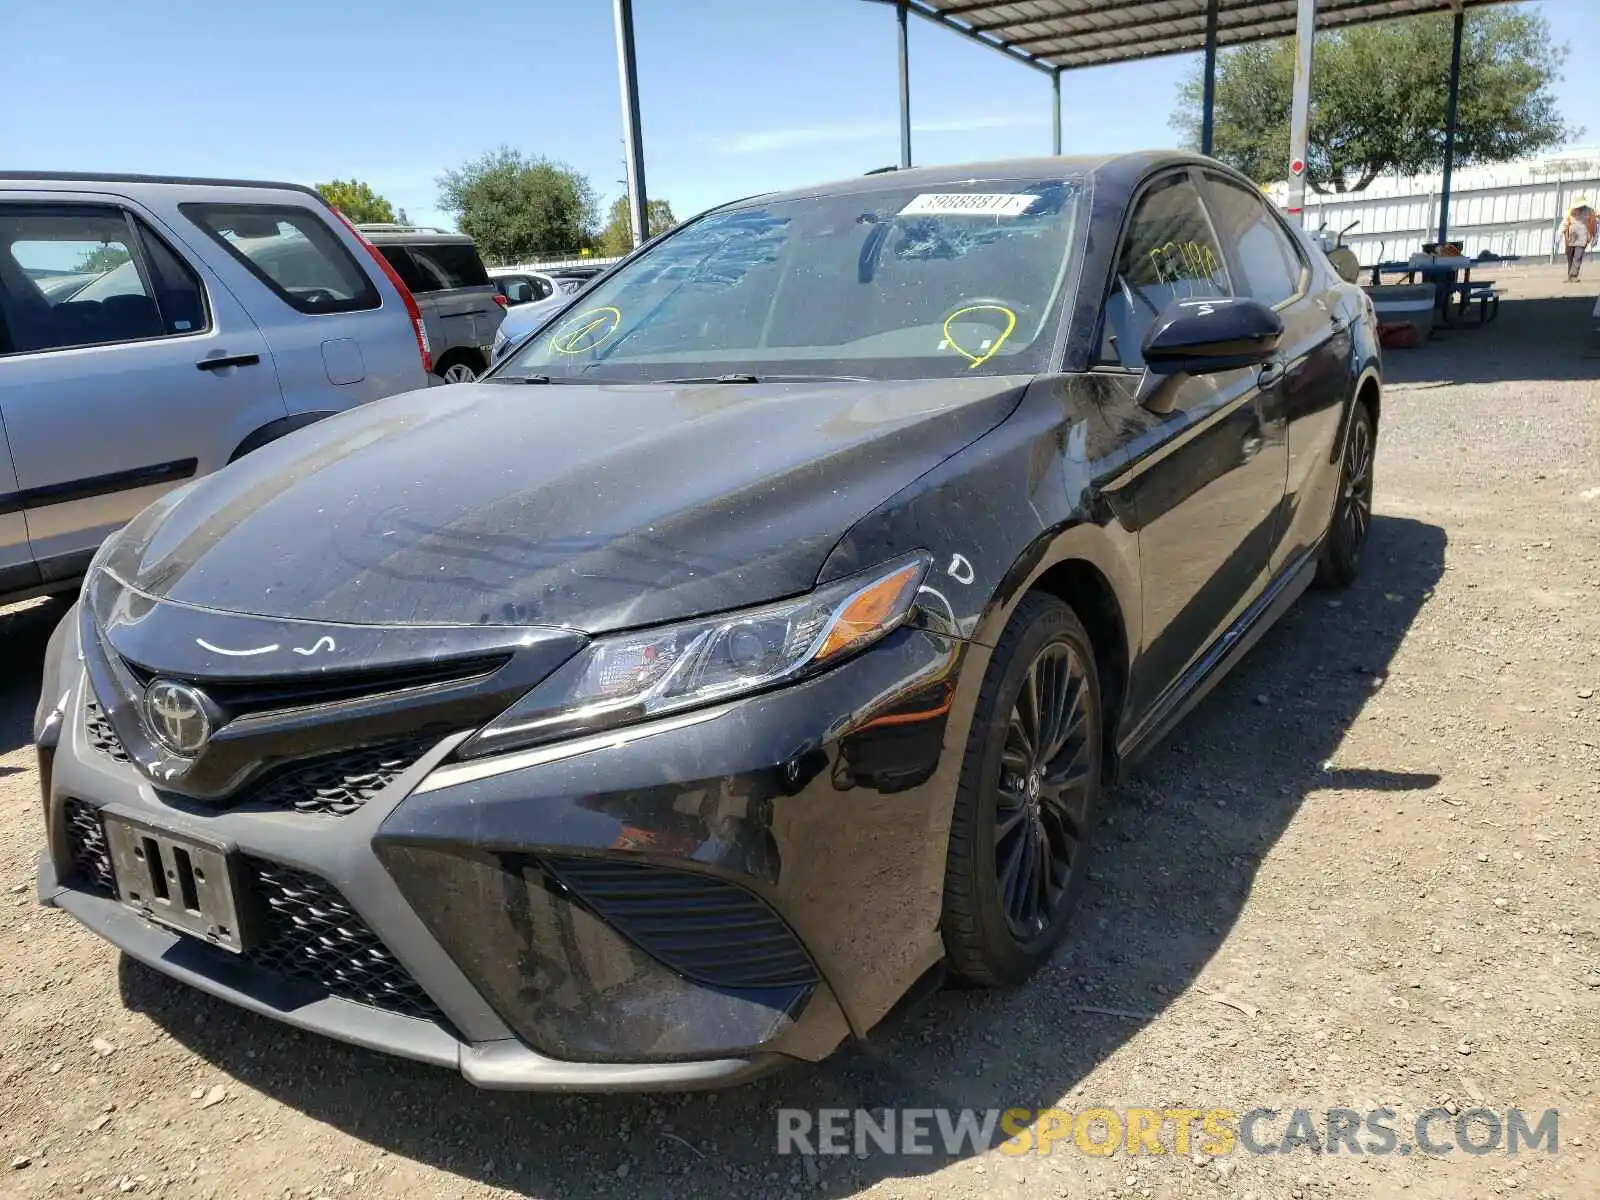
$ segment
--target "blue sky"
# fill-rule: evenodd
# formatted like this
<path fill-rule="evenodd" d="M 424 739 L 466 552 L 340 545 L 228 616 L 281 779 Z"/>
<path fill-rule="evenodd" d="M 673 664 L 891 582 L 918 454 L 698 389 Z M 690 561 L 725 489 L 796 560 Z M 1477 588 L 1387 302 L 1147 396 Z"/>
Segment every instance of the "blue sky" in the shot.
<path fill-rule="evenodd" d="M 316 182 L 334 177 L 363 178 L 418 220 L 447 223 L 436 207 L 438 173 L 502 143 L 566 163 L 588 175 L 608 201 L 622 190 L 621 120 L 611 5 L 607 0 L 506 0 L 464 8 L 412 0 L 225 0 L 209 6 L 163 0 L 0 0 L 0 167 L 220 175 Z M 860 173 L 898 160 L 897 75 L 893 11 L 865 0 L 816 0 L 784 4 L 731 0 L 634 0 L 649 194 L 669 199 L 680 217 L 740 195 Z M 910 31 L 915 160 L 920 164 L 1050 152 L 1049 79 L 915 18 Z M 1065 150 L 1099 152 L 1173 144 L 1170 116 L 1178 83 L 1192 67 L 1193 55 L 1068 73 L 1062 78 Z M 1570 41 L 1590 36 L 1593 0 L 1540 0 L 1535 4 Z M 1569 122 L 1584 123 L 1573 62 L 1559 97 Z"/>

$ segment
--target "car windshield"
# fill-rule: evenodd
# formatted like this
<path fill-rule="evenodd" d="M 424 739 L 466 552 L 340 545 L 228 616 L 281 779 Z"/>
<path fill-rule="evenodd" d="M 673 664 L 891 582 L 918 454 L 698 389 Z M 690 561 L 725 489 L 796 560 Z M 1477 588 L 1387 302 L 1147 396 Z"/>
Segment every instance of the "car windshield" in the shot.
<path fill-rule="evenodd" d="M 597 284 L 493 373 L 503 381 L 606 382 L 841 376 L 881 379 L 1038 372 L 1046 365 L 1054 342 L 1082 199 L 1082 180 L 990 179 L 741 204 L 695 221 Z"/>

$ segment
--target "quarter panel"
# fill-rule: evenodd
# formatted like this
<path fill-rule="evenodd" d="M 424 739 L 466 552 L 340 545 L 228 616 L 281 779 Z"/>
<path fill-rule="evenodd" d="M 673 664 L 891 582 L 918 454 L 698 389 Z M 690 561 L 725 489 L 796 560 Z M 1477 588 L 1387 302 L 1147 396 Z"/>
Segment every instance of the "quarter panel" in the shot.
<path fill-rule="evenodd" d="M 288 413 L 340 410 L 422 386 L 427 382 L 410 319 L 398 294 L 365 247 L 311 196 L 295 191 L 191 186 L 166 188 L 146 185 L 138 189 L 146 205 L 158 213 L 193 258 L 202 261 L 244 305 L 267 341 Z M 304 314 L 292 308 L 177 210 L 180 202 L 270 203 L 305 208 L 328 227 L 372 283 L 382 301 L 378 308 L 346 313 Z M 323 341 L 349 339 L 356 341 L 365 374 L 360 380 L 338 386 L 331 381 L 323 353 Z"/>
<path fill-rule="evenodd" d="M 1376 330 L 1365 295 L 1355 286 L 1330 278 L 1322 299 L 1330 323 L 1338 328 L 1315 352 L 1315 366 L 1289 405 L 1289 437 L 1290 469 L 1287 498 L 1287 528 L 1275 566 L 1281 566 L 1322 538 L 1335 506 L 1340 478 L 1345 420 L 1366 378 L 1376 378 L 1378 367 Z"/>

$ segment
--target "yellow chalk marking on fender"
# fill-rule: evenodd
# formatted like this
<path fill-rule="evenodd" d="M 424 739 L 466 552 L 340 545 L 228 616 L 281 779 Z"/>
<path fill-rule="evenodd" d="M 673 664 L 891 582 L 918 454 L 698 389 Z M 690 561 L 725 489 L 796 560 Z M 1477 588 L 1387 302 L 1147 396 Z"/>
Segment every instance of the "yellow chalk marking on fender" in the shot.
<path fill-rule="evenodd" d="M 944 338 L 949 347 L 969 360 L 969 369 L 977 367 L 997 353 L 1016 327 L 1017 317 L 1013 310 L 999 304 L 978 304 L 959 309 L 947 317 L 943 325 Z M 961 346 L 951 331 L 951 323 L 965 314 L 980 311 L 991 311 L 1003 314 L 1007 322 L 1004 330 L 991 342 L 984 342 L 980 353 L 975 354 Z"/>
<path fill-rule="evenodd" d="M 551 337 L 550 344 L 552 352 L 564 354 L 578 354 L 594 350 L 612 335 L 620 325 L 622 315 L 618 309 L 607 305 L 580 313 L 566 321 Z"/>

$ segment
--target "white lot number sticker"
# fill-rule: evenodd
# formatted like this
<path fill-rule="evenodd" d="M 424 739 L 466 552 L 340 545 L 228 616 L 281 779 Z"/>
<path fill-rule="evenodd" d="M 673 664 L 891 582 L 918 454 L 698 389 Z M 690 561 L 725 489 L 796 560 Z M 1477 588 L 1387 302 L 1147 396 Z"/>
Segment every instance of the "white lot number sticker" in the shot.
<path fill-rule="evenodd" d="M 925 193 L 917 196 L 901 210 L 899 215 L 935 215 L 1016 216 L 1025 213 L 1038 196 L 1026 193 Z"/>

